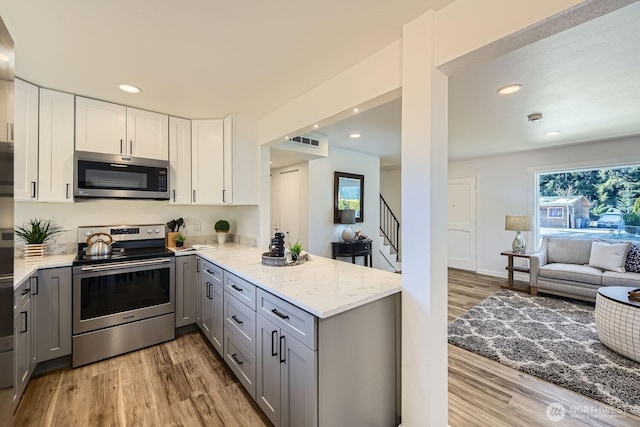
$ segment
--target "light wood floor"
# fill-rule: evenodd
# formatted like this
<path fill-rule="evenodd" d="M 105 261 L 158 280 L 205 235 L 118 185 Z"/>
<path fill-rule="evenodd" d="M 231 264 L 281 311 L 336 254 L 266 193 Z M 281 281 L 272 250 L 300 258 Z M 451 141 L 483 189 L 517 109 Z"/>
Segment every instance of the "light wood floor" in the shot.
<path fill-rule="evenodd" d="M 36 377 L 31 380 L 16 414 L 16 426 L 199 426 L 269 426 L 268 421 L 221 359 L 199 333 L 189 333 L 173 341 L 73 370 L 63 369 Z M 629 426 L 640 425 L 640 419 L 554 385 L 453 346 L 449 345 L 449 424 L 453 427 L 482 426 Z M 494 292 L 503 284 L 505 280 L 457 270 L 449 270 L 449 321 L 453 320 Z M 562 422 L 554 423 L 546 416 L 547 406 L 555 402 L 561 403 L 567 412 Z"/>

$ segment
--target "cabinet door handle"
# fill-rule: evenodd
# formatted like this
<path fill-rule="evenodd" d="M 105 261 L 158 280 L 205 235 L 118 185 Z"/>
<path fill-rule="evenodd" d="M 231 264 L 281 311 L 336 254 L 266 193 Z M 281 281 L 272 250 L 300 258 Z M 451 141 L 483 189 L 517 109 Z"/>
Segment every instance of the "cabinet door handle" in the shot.
<path fill-rule="evenodd" d="M 193 193 L 192 200 L 194 204 L 196 201 L 196 190 L 193 190 Z"/>
<path fill-rule="evenodd" d="M 173 191 L 173 201 L 175 204 L 176 200 L 176 192 L 175 190 L 171 190 Z"/>
<path fill-rule="evenodd" d="M 212 285 L 213 284 L 209 282 L 208 284 L 209 286 L 209 299 L 211 299 L 212 301 L 213 298 L 211 290 Z"/>
<path fill-rule="evenodd" d="M 277 356 L 278 355 L 278 351 L 276 350 L 277 342 L 277 330 L 273 330 L 275 331 L 272 331 L 271 336 L 272 352 L 271 352 L 273 357 Z M 274 339 L 275 337 L 275 341 Z"/>
<path fill-rule="evenodd" d="M 124 142 L 122 138 L 120 141 L 121 147 L 120 152 L 121 154 L 125 154 L 124 149 L 124 144 L 123 146 Z"/>
<path fill-rule="evenodd" d="M 31 181 L 31 198 L 36 198 L 36 181 Z"/>
<path fill-rule="evenodd" d="M 26 311 L 22 311 L 21 314 L 24 314 L 24 329 L 19 331 L 21 332 L 19 333 L 26 333 L 28 330 L 28 314 Z"/>
<path fill-rule="evenodd" d="M 238 360 L 236 356 L 237 356 L 237 353 L 232 354 L 231 356 L 235 362 L 239 365 L 242 365 L 243 363 L 243 361 Z"/>
<path fill-rule="evenodd" d="M 11 141 L 14 142 L 15 134 L 14 130 L 15 128 L 15 124 L 13 123 L 11 123 Z"/>
<path fill-rule="evenodd" d="M 210 283 L 208 282 L 206 282 L 207 287 L 206 294 L 206 298 L 210 299 Z"/>
<path fill-rule="evenodd" d="M 281 336 L 280 339 L 279 345 L 280 357 L 279 362 L 281 363 L 285 363 L 285 357 L 286 343 L 285 336 Z"/>
<path fill-rule="evenodd" d="M 130 147 L 129 154 L 132 155 L 133 153 L 133 148 L 132 150 L 133 142 L 134 141 L 130 140 Z"/>
<path fill-rule="evenodd" d="M 66 198 L 69 199 L 70 197 L 69 192 L 70 188 L 70 184 L 68 182 L 66 185 Z"/>
<path fill-rule="evenodd" d="M 36 295 L 39 294 L 39 285 L 38 278 L 39 277 L 35 276 L 30 279 L 31 281 L 31 285 L 32 295 Z"/>
<path fill-rule="evenodd" d="M 231 286 L 233 289 L 239 292 L 243 292 L 243 288 L 241 288 L 234 284 L 234 285 Z"/>
<path fill-rule="evenodd" d="M 223 190 L 223 203 L 226 202 L 226 196 L 225 198 L 226 194 L 226 190 Z"/>
<path fill-rule="evenodd" d="M 239 324 L 243 324 L 243 321 L 239 319 L 238 319 L 236 315 L 232 315 L 231 317 L 235 322 Z"/>
<path fill-rule="evenodd" d="M 284 314 L 280 312 L 276 309 L 272 309 L 271 312 L 275 314 L 279 317 L 283 319 L 284 320 L 288 320 L 289 318 L 289 316 Z"/>
<path fill-rule="evenodd" d="M 196 269 L 199 274 L 200 271 L 200 258 L 198 258 L 196 264 Z"/>

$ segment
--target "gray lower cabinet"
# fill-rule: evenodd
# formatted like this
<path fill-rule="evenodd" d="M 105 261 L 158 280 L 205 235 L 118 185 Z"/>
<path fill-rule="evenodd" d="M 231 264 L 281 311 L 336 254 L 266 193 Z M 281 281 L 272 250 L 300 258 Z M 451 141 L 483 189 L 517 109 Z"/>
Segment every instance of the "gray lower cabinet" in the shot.
<path fill-rule="evenodd" d="M 176 257 L 176 309 L 175 313 L 176 321 L 176 327 L 180 327 L 196 323 L 196 319 L 198 302 L 198 274 L 196 266 L 197 257 L 194 255 Z"/>
<path fill-rule="evenodd" d="M 33 372 L 32 355 L 32 346 L 33 332 L 32 327 L 31 290 L 30 286 L 31 280 L 28 280 L 18 288 L 15 293 L 14 326 L 14 395 L 13 400 L 15 406 L 19 401 Z"/>
<path fill-rule="evenodd" d="M 72 334 L 72 281 L 71 268 L 67 267 L 39 270 L 36 280 L 31 283 L 31 298 L 34 326 L 34 341 L 33 356 L 36 363 L 42 362 L 71 354 L 72 346 L 71 340 Z"/>
<path fill-rule="evenodd" d="M 223 270 L 216 265 L 207 261 L 200 260 L 200 287 L 201 309 L 201 329 L 205 335 L 213 345 L 219 354 L 223 355 L 223 330 L 224 324 L 223 301 L 223 287 L 222 283 L 223 275 Z"/>
<path fill-rule="evenodd" d="M 305 336 L 290 327 L 289 320 L 303 319 L 302 324 L 315 325 L 315 317 L 266 292 L 258 290 L 258 303 L 257 330 L 257 358 L 256 401 L 275 426 L 318 426 L 318 413 L 317 352 L 304 344 L 296 337 Z M 268 315 L 263 314 L 265 306 L 272 307 Z M 315 343 L 315 334 L 312 326 L 311 341 Z"/>

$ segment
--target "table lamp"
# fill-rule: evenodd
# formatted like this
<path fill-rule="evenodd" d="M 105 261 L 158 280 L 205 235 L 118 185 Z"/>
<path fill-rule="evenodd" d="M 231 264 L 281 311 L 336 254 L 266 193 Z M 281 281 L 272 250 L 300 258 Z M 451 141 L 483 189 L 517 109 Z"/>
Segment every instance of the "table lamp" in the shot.
<path fill-rule="evenodd" d="M 345 210 L 340 210 L 340 224 L 346 224 L 346 226 L 342 233 L 342 237 L 345 242 L 352 241 L 355 237 L 355 232 L 351 229 L 350 224 L 355 224 L 356 222 L 355 214 L 355 210 Z"/>
<path fill-rule="evenodd" d="M 505 230 L 510 231 L 516 231 L 517 233 L 515 238 L 512 244 L 512 252 L 515 253 L 522 254 L 526 252 L 526 243 L 522 235 L 522 231 L 531 231 L 532 216 L 520 216 L 506 215 L 505 218 Z"/>

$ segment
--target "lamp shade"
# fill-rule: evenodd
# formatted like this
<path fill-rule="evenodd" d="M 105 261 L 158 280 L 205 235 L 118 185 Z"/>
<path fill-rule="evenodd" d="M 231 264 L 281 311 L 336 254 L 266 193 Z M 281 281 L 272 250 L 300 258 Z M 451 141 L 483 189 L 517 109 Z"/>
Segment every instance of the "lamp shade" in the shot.
<path fill-rule="evenodd" d="M 514 231 L 531 231 L 532 227 L 531 226 L 532 220 L 532 216 L 518 216 L 506 215 L 505 218 L 505 230 Z"/>
<path fill-rule="evenodd" d="M 354 224 L 356 223 L 355 210 L 341 210 L 340 213 L 340 223 L 343 224 Z"/>

